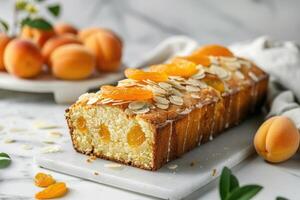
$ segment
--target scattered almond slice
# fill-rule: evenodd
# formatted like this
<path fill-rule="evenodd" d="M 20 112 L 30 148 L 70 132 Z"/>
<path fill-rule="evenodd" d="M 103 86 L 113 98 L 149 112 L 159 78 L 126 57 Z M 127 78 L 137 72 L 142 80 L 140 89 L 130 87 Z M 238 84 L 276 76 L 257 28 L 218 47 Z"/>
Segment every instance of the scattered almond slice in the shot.
<path fill-rule="evenodd" d="M 115 169 L 119 169 L 123 168 L 123 165 L 116 163 L 108 163 L 104 165 L 106 168 Z"/>
<path fill-rule="evenodd" d="M 33 123 L 33 126 L 38 129 L 50 129 L 59 128 L 59 126 L 54 124 L 49 123 L 44 121 L 37 121 Z"/>
<path fill-rule="evenodd" d="M 57 131 L 52 131 L 48 134 L 50 134 L 50 136 L 57 138 L 59 138 L 63 136 L 63 134 L 61 132 Z"/>
<path fill-rule="evenodd" d="M 23 132 L 28 130 L 25 128 L 11 128 L 10 127 L 9 132 Z"/>
<path fill-rule="evenodd" d="M 30 145 L 26 144 L 22 145 L 21 144 L 21 148 L 25 150 L 30 150 L 34 148 Z"/>
<path fill-rule="evenodd" d="M 168 169 L 173 170 L 177 169 L 178 167 L 178 165 L 176 164 L 172 164 L 168 166 Z"/>
<path fill-rule="evenodd" d="M 55 144 L 55 142 L 51 140 L 43 140 L 42 142 L 46 144 Z"/>
<path fill-rule="evenodd" d="M 4 144 L 5 142 L 7 144 L 16 142 L 16 140 L 8 138 L 4 140 Z"/>
<path fill-rule="evenodd" d="M 51 153 L 62 152 L 62 148 L 58 145 L 52 145 L 44 147 L 43 147 L 41 151 L 43 153 Z"/>

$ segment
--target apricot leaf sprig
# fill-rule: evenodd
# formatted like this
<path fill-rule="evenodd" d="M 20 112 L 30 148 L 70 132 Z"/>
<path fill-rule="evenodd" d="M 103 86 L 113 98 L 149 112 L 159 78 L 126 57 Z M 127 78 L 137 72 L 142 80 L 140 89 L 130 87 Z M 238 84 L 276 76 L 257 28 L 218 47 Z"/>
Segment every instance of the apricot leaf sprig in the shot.
<path fill-rule="evenodd" d="M 11 162 L 11 159 L 9 155 L 3 152 L 0 152 L 0 169 L 1 169 L 5 168 L 9 166 Z"/>

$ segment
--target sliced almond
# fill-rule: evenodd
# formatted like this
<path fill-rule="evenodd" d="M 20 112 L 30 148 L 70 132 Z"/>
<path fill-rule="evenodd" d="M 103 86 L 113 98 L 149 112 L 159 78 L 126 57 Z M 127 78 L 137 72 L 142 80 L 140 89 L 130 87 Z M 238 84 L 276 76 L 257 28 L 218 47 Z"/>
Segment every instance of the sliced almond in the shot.
<path fill-rule="evenodd" d="M 254 80 L 256 82 L 260 81 L 259 80 L 259 79 L 253 72 L 249 72 L 248 74 L 252 80 Z"/>
<path fill-rule="evenodd" d="M 186 88 L 187 91 L 190 92 L 199 92 L 200 90 L 200 88 L 195 86 L 187 85 Z"/>
<path fill-rule="evenodd" d="M 106 98 L 102 100 L 101 101 L 102 104 L 107 104 L 113 102 L 115 100 L 108 98 Z"/>
<path fill-rule="evenodd" d="M 172 80 L 167 81 L 174 86 L 173 87 L 177 88 L 175 89 L 184 90 L 185 88 L 185 87 L 181 85 L 178 81 Z"/>
<path fill-rule="evenodd" d="M 16 142 L 16 140 L 8 138 L 4 140 L 4 144 L 5 142 L 7 144 Z"/>
<path fill-rule="evenodd" d="M 219 63 L 218 57 L 213 56 L 209 56 L 209 57 L 211 64 L 213 64 L 218 65 Z"/>
<path fill-rule="evenodd" d="M 121 80 L 118 82 L 118 86 L 129 87 L 135 86 L 137 83 L 137 81 L 132 79 L 123 79 L 124 80 Z"/>
<path fill-rule="evenodd" d="M 120 169 L 124 166 L 123 165 L 116 163 L 108 163 L 104 165 L 106 168 L 115 169 Z"/>
<path fill-rule="evenodd" d="M 235 57 L 221 57 L 223 56 L 219 57 L 221 61 L 228 62 L 236 62 L 238 59 Z"/>
<path fill-rule="evenodd" d="M 131 110 L 133 113 L 138 114 L 144 114 L 150 111 L 150 108 L 146 106 L 146 107 L 143 108 L 138 110 Z"/>
<path fill-rule="evenodd" d="M 169 104 L 169 100 L 163 97 L 158 96 L 154 96 L 153 99 L 154 101 L 161 104 L 165 104 L 165 105 Z"/>
<path fill-rule="evenodd" d="M 248 61 L 244 60 L 239 59 L 241 60 L 237 61 L 242 65 L 247 67 L 250 68 L 252 67 L 252 63 Z"/>
<path fill-rule="evenodd" d="M 92 105 L 96 103 L 99 99 L 100 98 L 94 97 L 90 98 L 89 97 L 87 104 L 88 105 Z"/>
<path fill-rule="evenodd" d="M 52 153 L 61 152 L 62 150 L 62 148 L 58 145 L 50 145 L 48 146 L 47 146 L 43 148 L 42 148 L 41 152 L 44 153 Z"/>
<path fill-rule="evenodd" d="M 146 106 L 146 102 L 140 101 L 133 101 L 135 102 L 131 102 L 128 106 L 129 109 L 133 110 L 137 110 L 141 109 Z"/>
<path fill-rule="evenodd" d="M 155 106 L 161 109 L 164 109 L 165 110 L 169 108 L 169 104 L 164 104 L 156 103 Z"/>
<path fill-rule="evenodd" d="M 218 76 L 219 78 L 224 79 L 228 77 L 229 75 L 228 71 L 223 68 L 216 65 L 211 65 L 211 67 L 209 69 L 210 72 Z"/>
<path fill-rule="evenodd" d="M 172 88 L 171 93 L 171 94 L 182 97 L 183 95 L 180 91 L 174 88 Z"/>
<path fill-rule="evenodd" d="M 168 169 L 173 170 L 177 169 L 178 167 L 178 165 L 176 164 L 170 164 L 172 165 L 168 165 Z"/>
<path fill-rule="evenodd" d="M 159 87 L 161 87 L 163 89 L 167 91 L 171 89 L 172 89 L 172 85 L 171 85 L 168 83 L 164 82 L 160 82 L 159 84 L 158 82 Z"/>
<path fill-rule="evenodd" d="M 38 129 L 50 129 L 59 128 L 59 127 L 58 125 L 43 121 L 37 121 L 33 123 L 33 126 Z"/>
<path fill-rule="evenodd" d="M 235 71 L 234 74 L 238 79 L 245 79 L 245 76 L 239 71 Z"/>
<path fill-rule="evenodd" d="M 183 105 L 183 99 L 182 98 L 178 96 L 173 95 L 169 97 L 170 102 L 176 105 Z"/>
<path fill-rule="evenodd" d="M 200 95 L 199 95 L 195 93 L 191 93 L 191 97 L 195 99 L 200 99 L 201 98 Z"/>

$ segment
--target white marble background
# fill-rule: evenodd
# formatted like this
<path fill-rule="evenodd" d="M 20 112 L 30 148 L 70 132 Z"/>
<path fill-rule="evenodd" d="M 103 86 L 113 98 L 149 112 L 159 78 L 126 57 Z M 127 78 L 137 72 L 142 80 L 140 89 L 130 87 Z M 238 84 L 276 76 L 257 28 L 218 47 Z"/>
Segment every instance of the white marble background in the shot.
<path fill-rule="evenodd" d="M 300 41 L 300 1 L 296 0 L 196 0 L 71 0 L 63 0 L 64 10 L 60 20 L 70 22 L 80 27 L 93 26 L 102 26 L 111 28 L 120 34 L 125 42 L 125 61 L 129 63 L 135 61 L 163 39 L 175 34 L 187 35 L 196 39 L 201 43 L 216 43 L 227 44 L 237 41 L 250 39 L 262 35 L 270 35 L 278 39 Z M 35 192 L 39 190 L 33 183 L 32 178 L 37 171 L 42 171 L 33 164 L 32 156 L 46 145 L 43 141 L 51 138 L 50 130 L 40 130 L 33 127 L 34 121 L 41 120 L 59 125 L 55 130 L 61 132 L 63 136 L 55 139 L 56 144 L 61 144 L 68 139 L 66 127 L 63 115 L 66 105 L 55 105 L 51 95 L 40 95 L 12 92 L 0 90 L 0 151 L 8 152 L 12 156 L 13 162 L 9 168 L 0 171 L 0 199 L 14 200 L 18 199 L 23 200 L 32 199 Z M 236 174 L 243 184 L 250 183 L 260 183 L 266 187 L 256 199 L 274 199 L 278 194 L 293 199 L 299 199 L 300 193 L 298 188 L 300 184 L 300 173 L 298 169 L 299 160 L 288 162 L 291 170 L 282 170 L 280 166 L 275 166 L 264 163 L 261 159 L 254 156 L 235 169 Z M 65 199 L 132 199 L 139 200 L 151 198 L 79 179 L 51 172 L 54 177 L 67 182 L 71 189 Z M 191 195 L 188 199 L 219 199 L 215 182 L 203 191 L 199 191 Z M 10 10 L 13 0 L 0 0 L 0 18 L 11 19 Z M 14 139 L 15 143 L 6 143 L 8 139 Z"/>

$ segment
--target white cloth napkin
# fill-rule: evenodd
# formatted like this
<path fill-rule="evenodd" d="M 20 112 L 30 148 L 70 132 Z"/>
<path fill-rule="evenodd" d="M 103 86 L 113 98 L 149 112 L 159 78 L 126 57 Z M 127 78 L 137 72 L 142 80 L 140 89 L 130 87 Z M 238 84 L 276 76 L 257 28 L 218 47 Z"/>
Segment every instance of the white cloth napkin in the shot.
<path fill-rule="evenodd" d="M 283 115 L 289 117 L 296 125 L 299 130 L 300 128 L 300 107 L 299 103 L 300 97 L 300 48 L 294 43 L 289 41 L 281 42 L 273 40 L 268 37 L 261 37 L 253 41 L 234 44 L 229 47 L 236 55 L 247 58 L 253 61 L 264 70 L 271 75 L 270 90 L 269 97 L 271 101 L 270 111 L 267 117 L 270 117 L 276 115 Z"/>

